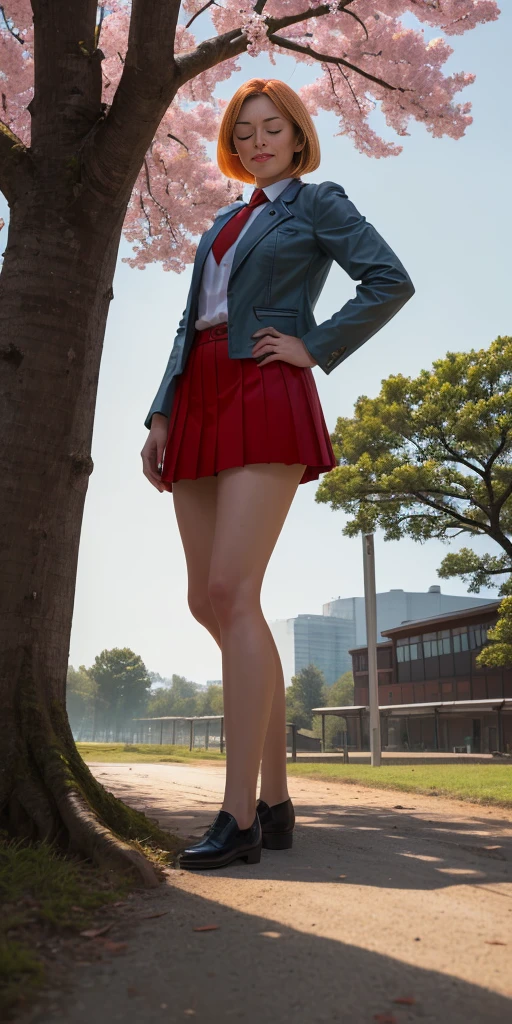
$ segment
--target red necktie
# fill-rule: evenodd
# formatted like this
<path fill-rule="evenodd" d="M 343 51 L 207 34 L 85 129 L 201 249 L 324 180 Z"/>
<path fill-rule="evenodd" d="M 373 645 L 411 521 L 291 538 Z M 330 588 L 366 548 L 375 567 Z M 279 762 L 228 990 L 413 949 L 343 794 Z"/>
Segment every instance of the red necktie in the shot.
<path fill-rule="evenodd" d="M 232 217 L 227 222 L 216 237 L 212 246 L 212 252 L 218 265 L 225 253 L 234 243 L 251 214 L 253 209 L 269 200 L 262 188 L 256 188 L 252 194 L 249 204 L 241 209 Z"/>

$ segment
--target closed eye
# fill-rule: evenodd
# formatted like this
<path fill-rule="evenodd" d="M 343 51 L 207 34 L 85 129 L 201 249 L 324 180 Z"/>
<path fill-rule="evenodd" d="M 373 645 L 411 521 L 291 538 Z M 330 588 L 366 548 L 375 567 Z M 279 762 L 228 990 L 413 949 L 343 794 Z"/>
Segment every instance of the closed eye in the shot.
<path fill-rule="evenodd" d="M 237 137 L 237 141 L 243 141 L 247 140 L 252 137 L 250 136 L 246 137 Z M 272 132 L 273 131 L 269 131 L 268 134 L 279 134 L 281 130 L 280 130 Z"/>

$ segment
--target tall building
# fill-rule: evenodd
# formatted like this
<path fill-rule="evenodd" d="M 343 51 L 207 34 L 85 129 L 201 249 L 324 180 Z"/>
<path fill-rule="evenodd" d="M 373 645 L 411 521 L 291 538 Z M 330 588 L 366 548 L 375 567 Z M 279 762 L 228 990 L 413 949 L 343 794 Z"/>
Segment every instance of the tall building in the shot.
<path fill-rule="evenodd" d="M 394 589 L 376 594 L 377 618 L 377 641 L 383 640 L 382 632 L 406 622 L 487 604 L 490 598 L 441 594 L 441 586 L 433 585 L 425 592 L 406 592 L 402 589 Z M 364 597 L 337 598 L 323 605 L 323 615 L 338 617 L 352 622 L 355 633 L 355 646 L 365 645 L 367 641 Z"/>
<path fill-rule="evenodd" d="M 352 670 L 352 662 L 349 649 L 366 644 L 366 630 L 364 597 L 350 597 L 333 600 L 323 605 L 323 614 L 301 614 L 292 618 L 270 621 L 269 625 L 281 658 L 286 686 L 291 684 L 292 677 L 311 662 L 323 671 L 328 685 L 332 685 L 344 672 Z M 380 632 L 409 621 L 487 604 L 488 600 L 475 597 L 442 595 L 440 586 L 431 586 L 427 592 L 408 593 L 400 588 L 377 594 L 377 618 L 378 640 L 383 639 Z"/>
<path fill-rule="evenodd" d="M 327 685 L 332 685 L 343 673 L 351 670 L 352 664 L 348 651 L 356 643 L 353 622 L 340 617 L 310 614 L 300 614 L 296 617 L 284 620 L 278 620 L 269 623 L 283 666 L 285 685 L 291 685 L 292 677 L 311 663 L 323 671 Z"/>

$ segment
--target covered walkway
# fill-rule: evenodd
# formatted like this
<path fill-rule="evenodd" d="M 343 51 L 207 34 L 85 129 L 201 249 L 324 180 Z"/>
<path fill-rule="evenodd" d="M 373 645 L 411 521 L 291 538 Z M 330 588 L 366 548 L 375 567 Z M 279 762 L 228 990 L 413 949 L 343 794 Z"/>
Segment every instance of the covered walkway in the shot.
<path fill-rule="evenodd" d="M 473 753 L 512 752 L 512 698 L 487 698 L 482 700 L 446 701 L 379 706 L 382 735 L 382 746 L 384 751 L 427 751 L 451 753 Z M 326 751 L 325 734 L 325 720 L 327 716 L 337 716 L 345 719 L 347 723 L 347 744 L 351 749 L 361 751 L 369 748 L 369 705 L 350 705 L 342 707 L 325 707 L 313 709 L 313 713 L 322 716 L 322 752 Z M 411 722 L 427 722 L 427 728 L 410 728 Z"/>

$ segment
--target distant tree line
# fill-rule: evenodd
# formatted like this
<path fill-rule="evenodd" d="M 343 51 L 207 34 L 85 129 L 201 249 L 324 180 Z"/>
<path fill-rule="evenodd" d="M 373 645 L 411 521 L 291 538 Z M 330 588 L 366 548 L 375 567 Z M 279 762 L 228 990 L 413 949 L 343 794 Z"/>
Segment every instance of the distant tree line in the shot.
<path fill-rule="evenodd" d="M 215 683 L 206 688 L 175 673 L 169 680 L 147 669 L 141 657 L 128 648 L 101 651 L 89 669 L 82 665 L 77 669 L 69 665 L 67 680 L 67 708 L 71 726 L 75 739 L 112 741 L 130 739 L 134 728 L 133 720 L 142 717 L 214 715 L 223 714 L 222 687 Z M 160 684 L 159 689 L 150 689 L 156 683 Z"/>
<path fill-rule="evenodd" d="M 67 709 L 75 739 L 105 741 L 128 740 L 136 729 L 134 719 L 168 716 L 185 717 L 223 714 L 222 685 L 212 684 L 205 688 L 177 674 L 165 678 L 147 669 L 141 657 L 128 648 L 114 648 L 100 652 L 92 666 L 69 667 L 67 679 Z M 354 686 L 352 672 L 346 672 L 331 686 L 327 686 L 323 672 L 311 663 L 295 675 L 286 691 L 287 721 L 295 723 L 300 729 L 316 736 L 321 734 L 321 718 L 312 714 L 312 708 L 328 706 L 346 706 L 354 703 Z M 326 722 L 326 739 L 329 747 L 341 745 L 345 719 L 328 718 Z"/>

